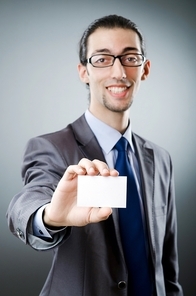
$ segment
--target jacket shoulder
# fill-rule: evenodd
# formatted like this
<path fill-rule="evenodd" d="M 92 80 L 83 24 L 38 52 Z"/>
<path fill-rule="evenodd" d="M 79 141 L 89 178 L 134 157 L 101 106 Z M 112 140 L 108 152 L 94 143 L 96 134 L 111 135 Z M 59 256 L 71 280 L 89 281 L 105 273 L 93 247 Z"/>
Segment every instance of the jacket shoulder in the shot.
<path fill-rule="evenodd" d="M 52 158 L 61 158 L 66 165 L 72 164 L 76 164 L 80 159 L 84 157 L 84 152 L 83 154 L 84 147 L 88 146 L 88 144 L 94 137 L 93 133 L 87 123 L 84 115 L 83 115 L 72 123 L 69 124 L 64 128 L 58 131 L 41 135 L 30 139 L 27 144 L 25 154 L 32 155 L 36 155 L 36 158 L 39 154 L 43 159 L 43 156 L 52 156 Z"/>
<path fill-rule="evenodd" d="M 73 143 L 79 142 L 79 139 L 78 134 L 81 134 L 83 129 L 87 123 L 85 122 L 85 118 L 83 114 L 81 117 L 76 120 L 72 123 L 69 124 L 64 128 L 60 130 L 53 132 L 40 135 L 36 137 L 30 139 L 29 142 L 46 141 L 50 142 L 50 143 L 56 147 L 60 148 L 67 147 L 73 145 Z"/>
<path fill-rule="evenodd" d="M 148 149 L 152 149 L 156 151 L 157 152 L 163 153 L 165 154 L 169 154 L 169 153 L 166 149 L 151 141 L 146 139 L 146 138 L 143 137 L 138 135 L 139 134 L 133 133 L 133 137 L 135 142 L 139 145 Z"/>
<path fill-rule="evenodd" d="M 153 158 L 159 162 L 166 163 L 171 163 L 171 157 L 169 152 L 164 148 L 158 145 L 153 142 L 146 139 L 134 133 L 133 134 L 133 140 L 135 144 L 137 150 L 139 154 L 141 153 L 145 155 L 148 155 L 146 154 L 153 156 Z"/>

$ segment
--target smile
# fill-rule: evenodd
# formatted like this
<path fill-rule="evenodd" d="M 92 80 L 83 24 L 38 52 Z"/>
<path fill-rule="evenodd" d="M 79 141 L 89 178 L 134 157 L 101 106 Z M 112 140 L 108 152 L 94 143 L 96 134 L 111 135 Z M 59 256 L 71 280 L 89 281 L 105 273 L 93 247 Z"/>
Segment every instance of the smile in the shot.
<path fill-rule="evenodd" d="M 114 93 L 118 94 L 116 93 L 121 93 L 127 90 L 129 88 L 127 87 L 110 87 L 106 88 L 111 92 Z"/>

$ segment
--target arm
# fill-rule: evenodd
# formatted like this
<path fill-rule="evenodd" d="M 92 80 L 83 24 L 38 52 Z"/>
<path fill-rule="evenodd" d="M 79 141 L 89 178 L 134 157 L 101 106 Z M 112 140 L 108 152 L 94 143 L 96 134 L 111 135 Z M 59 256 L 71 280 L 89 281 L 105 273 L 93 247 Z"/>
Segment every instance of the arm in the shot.
<path fill-rule="evenodd" d="M 95 160 L 92 162 L 86 159 L 81 160 L 78 165 L 68 166 L 65 159 L 57 147 L 45 138 L 40 137 L 31 140 L 28 144 L 24 158 L 22 170 L 22 174 L 24 185 L 22 191 L 13 198 L 8 209 L 7 216 L 10 230 L 24 242 L 36 248 L 40 249 L 40 245 L 44 241 L 33 235 L 32 224 L 32 220 L 36 211 L 45 204 L 48 204 L 45 210 L 44 221 L 49 227 L 63 226 L 82 226 L 92 222 L 97 222 L 106 219 L 111 213 L 111 208 L 103 208 L 99 209 L 95 208 L 77 208 L 76 204 L 77 190 L 77 174 L 85 174 L 96 175 L 99 173 L 102 175 L 117 175 L 116 170 L 109 171 L 106 164 Z M 58 240 L 54 239 L 54 241 L 49 243 L 43 249 L 49 248 L 58 244 Z M 71 231 L 69 227 L 62 233 L 65 237 Z"/>
<path fill-rule="evenodd" d="M 162 262 L 164 274 L 165 286 L 166 291 L 166 295 L 179 296 L 183 296 L 182 288 L 178 282 L 179 272 L 178 260 L 177 241 L 177 219 L 176 215 L 175 196 L 174 182 L 173 173 L 173 169 L 170 161 L 171 172 L 170 187 L 169 186 L 167 215 L 166 228 L 163 249 L 163 257 Z"/>

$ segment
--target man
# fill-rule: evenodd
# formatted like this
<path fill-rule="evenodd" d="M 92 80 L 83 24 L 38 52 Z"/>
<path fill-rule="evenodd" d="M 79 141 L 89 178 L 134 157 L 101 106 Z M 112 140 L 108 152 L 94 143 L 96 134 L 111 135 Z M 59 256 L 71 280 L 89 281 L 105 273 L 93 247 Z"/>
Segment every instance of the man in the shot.
<path fill-rule="evenodd" d="M 11 231 L 23 241 L 37 250 L 54 249 L 54 258 L 50 273 L 40 295 L 95 296 L 133 295 L 138 296 L 156 295 L 161 296 L 168 295 L 177 296 L 184 295 L 178 281 L 178 268 L 176 218 L 173 175 L 171 160 L 167 152 L 148 141 L 131 132 L 131 126 L 129 116 L 130 107 L 142 81 L 148 77 L 150 69 L 150 61 L 146 59 L 143 37 L 134 23 L 120 16 L 110 15 L 94 21 L 85 31 L 80 42 L 80 63 L 78 67 L 79 76 L 84 83 L 88 85 L 90 93 L 89 109 L 78 119 L 64 129 L 55 133 L 44 135 L 30 140 L 25 153 L 22 174 L 25 185 L 21 192 L 14 197 L 10 204 L 7 215 Z M 128 159 L 128 167 L 133 171 L 136 196 L 136 202 L 139 206 L 139 214 L 135 221 L 136 229 L 141 219 L 141 226 L 135 235 L 141 237 L 143 247 L 139 248 L 140 242 L 130 237 L 133 233 L 131 220 L 136 211 L 130 214 L 132 203 L 131 197 L 127 195 L 127 209 L 112 209 L 108 207 L 98 208 L 77 207 L 77 183 L 78 175 L 96 175 L 117 177 L 121 172 L 119 164 L 121 154 L 117 143 L 122 139 L 126 143 Z M 144 251 L 144 259 L 140 260 L 141 253 L 135 255 L 140 249 Z"/>

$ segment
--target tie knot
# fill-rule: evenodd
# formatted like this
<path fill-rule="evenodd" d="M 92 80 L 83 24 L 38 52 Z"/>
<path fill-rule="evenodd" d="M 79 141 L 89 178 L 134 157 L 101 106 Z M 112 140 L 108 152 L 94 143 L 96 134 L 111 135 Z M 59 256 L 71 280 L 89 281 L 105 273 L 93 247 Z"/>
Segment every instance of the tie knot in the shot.
<path fill-rule="evenodd" d="M 116 151 L 126 151 L 129 143 L 128 142 L 126 138 L 122 136 L 119 140 L 115 145 L 114 148 L 118 150 Z"/>

